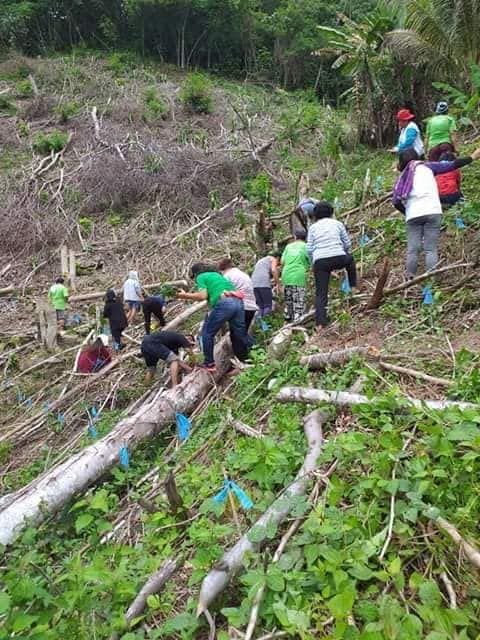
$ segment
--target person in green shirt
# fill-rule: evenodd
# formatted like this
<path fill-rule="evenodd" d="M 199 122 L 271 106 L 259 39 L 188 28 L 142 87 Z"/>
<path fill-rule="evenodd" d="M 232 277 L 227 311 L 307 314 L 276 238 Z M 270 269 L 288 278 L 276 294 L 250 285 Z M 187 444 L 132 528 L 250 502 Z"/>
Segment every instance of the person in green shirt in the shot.
<path fill-rule="evenodd" d="M 448 102 L 442 101 L 436 105 L 435 115 L 428 120 L 426 135 L 426 147 L 428 151 L 428 157 L 429 161 L 439 162 L 442 153 L 455 152 L 456 140 L 456 122 L 454 118 L 448 114 Z"/>
<path fill-rule="evenodd" d="M 232 282 L 216 271 L 215 267 L 201 263 L 194 263 L 191 268 L 191 275 L 196 285 L 196 291 L 192 293 L 180 290 L 177 295 L 177 299 L 197 301 L 208 301 L 210 310 L 203 324 L 202 335 L 202 345 L 204 356 L 204 362 L 201 366 L 211 373 L 216 373 L 214 354 L 215 336 L 228 321 L 233 352 L 240 361 L 244 361 L 253 342 L 246 330 L 243 300 L 243 294 L 235 288 Z"/>
<path fill-rule="evenodd" d="M 306 245 L 306 231 L 298 229 L 295 233 L 295 240 L 287 245 L 283 252 L 281 259 L 282 270 L 281 279 L 284 288 L 285 308 L 285 319 L 289 322 L 295 322 L 301 318 L 305 313 L 305 301 L 307 270 L 310 268 L 310 261 L 308 257 Z"/>
<path fill-rule="evenodd" d="M 63 277 L 58 277 L 55 282 L 50 288 L 48 294 L 48 298 L 56 312 L 57 323 L 60 330 L 64 330 L 66 315 L 65 313 L 69 295 L 69 292 L 67 288 L 64 284 L 65 281 Z"/>

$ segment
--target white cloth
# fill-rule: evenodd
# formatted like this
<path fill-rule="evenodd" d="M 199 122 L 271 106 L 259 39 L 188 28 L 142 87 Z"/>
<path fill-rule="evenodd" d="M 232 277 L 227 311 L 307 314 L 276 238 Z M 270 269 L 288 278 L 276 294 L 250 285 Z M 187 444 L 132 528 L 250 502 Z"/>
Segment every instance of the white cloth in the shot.
<path fill-rule="evenodd" d="M 414 175 L 412 189 L 407 199 L 405 208 L 406 212 L 405 218 L 407 222 L 412 219 L 423 216 L 442 214 L 442 208 L 439 196 L 437 184 L 432 170 L 423 164 L 417 164 Z"/>
<path fill-rule="evenodd" d="M 123 286 L 123 297 L 124 301 L 138 302 L 142 300 L 141 293 L 141 287 L 140 283 L 138 279 L 138 273 L 135 271 L 129 271 L 128 277 Z"/>
<path fill-rule="evenodd" d="M 333 218 L 324 218 L 317 221 L 309 227 L 307 239 L 307 252 L 312 263 L 319 259 L 332 257 L 340 255 L 345 255 L 349 251 L 351 244 L 347 231 L 343 223 Z"/>
<path fill-rule="evenodd" d="M 249 310 L 256 311 L 258 307 L 257 306 L 253 289 L 252 279 L 244 272 L 237 268 L 234 267 L 229 269 L 223 273 L 224 277 L 234 284 L 237 290 L 242 292 L 245 296 L 243 300 L 245 310 Z"/>
<path fill-rule="evenodd" d="M 407 126 L 400 131 L 398 143 L 400 147 L 406 140 L 409 130 L 415 129 L 416 133 L 416 136 L 414 140 L 413 147 L 416 152 L 420 158 L 425 152 L 425 150 L 421 135 L 419 128 L 415 122 L 410 122 Z"/>

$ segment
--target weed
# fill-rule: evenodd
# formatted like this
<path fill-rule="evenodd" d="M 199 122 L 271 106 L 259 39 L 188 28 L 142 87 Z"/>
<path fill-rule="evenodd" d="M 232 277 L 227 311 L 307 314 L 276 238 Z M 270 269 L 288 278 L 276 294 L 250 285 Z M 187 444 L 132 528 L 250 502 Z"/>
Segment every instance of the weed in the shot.
<path fill-rule="evenodd" d="M 52 152 L 60 152 L 65 146 L 68 139 L 68 134 L 58 131 L 54 131 L 48 134 L 40 133 L 36 135 L 33 144 L 35 150 L 43 155 L 47 155 Z"/>
<path fill-rule="evenodd" d="M 79 105 L 75 102 L 63 102 L 55 107 L 55 113 L 57 114 L 59 122 L 62 124 L 65 124 L 79 113 Z"/>
<path fill-rule="evenodd" d="M 113 227 L 120 226 L 122 223 L 122 218 L 120 215 L 112 213 L 108 215 L 107 220 L 109 224 Z"/>
<path fill-rule="evenodd" d="M 203 113 L 207 114 L 213 112 L 213 101 L 211 84 L 207 77 L 199 73 L 193 73 L 188 75 L 184 83 L 180 96 L 185 105 L 195 113 Z"/>
<path fill-rule="evenodd" d="M 144 159 L 144 169 L 147 174 L 157 174 L 162 170 L 163 166 L 163 162 L 162 158 L 158 155 L 152 154 L 148 154 Z"/>
<path fill-rule="evenodd" d="M 78 219 L 78 223 L 81 228 L 86 234 L 90 234 L 92 228 L 93 222 L 91 218 L 84 216 L 80 216 Z"/>
<path fill-rule="evenodd" d="M 15 91 L 16 97 L 23 99 L 30 98 L 33 94 L 33 90 L 31 82 L 27 78 L 26 80 L 22 80 L 16 83 L 15 87 Z"/>
<path fill-rule="evenodd" d="M 146 122 L 154 122 L 160 118 L 165 120 L 168 115 L 169 111 L 169 106 L 165 100 L 157 94 L 156 88 L 152 86 L 144 90 L 143 98 L 146 109 L 143 117 Z"/>
<path fill-rule="evenodd" d="M 0 95 L 0 113 L 2 113 L 5 115 L 13 116 L 15 114 L 16 110 L 15 105 L 10 101 L 6 95 Z"/>
<path fill-rule="evenodd" d="M 111 55 L 107 60 L 105 64 L 106 69 L 110 71 L 114 76 L 120 76 L 127 73 L 135 66 L 136 62 L 136 58 L 133 54 L 125 52 L 116 52 Z"/>

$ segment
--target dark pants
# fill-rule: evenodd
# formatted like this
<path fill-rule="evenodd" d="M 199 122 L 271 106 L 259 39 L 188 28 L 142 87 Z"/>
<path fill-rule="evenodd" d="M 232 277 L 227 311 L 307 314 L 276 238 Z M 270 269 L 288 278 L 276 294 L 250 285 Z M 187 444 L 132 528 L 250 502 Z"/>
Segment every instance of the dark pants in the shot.
<path fill-rule="evenodd" d="M 454 146 L 450 143 L 442 143 L 431 148 L 428 154 L 428 161 L 438 162 L 442 154 L 449 152 L 454 152 Z"/>
<path fill-rule="evenodd" d="M 145 348 L 142 344 L 141 350 L 145 363 L 148 368 L 155 368 L 159 360 L 169 361 L 175 354 L 168 348 L 164 345 L 156 345 L 155 349 L 149 348 Z"/>
<path fill-rule="evenodd" d="M 331 272 L 338 269 L 346 269 L 347 271 L 350 287 L 355 287 L 357 283 L 357 279 L 355 262 L 353 256 L 349 255 L 340 255 L 332 257 L 317 259 L 314 264 L 314 271 L 316 291 L 315 305 L 317 326 L 327 326 L 328 320 L 326 311 L 328 302 L 328 291 L 330 276 Z"/>
<path fill-rule="evenodd" d="M 249 349 L 253 343 L 253 339 L 247 334 L 245 320 L 245 314 L 243 302 L 239 299 L 232 297 L 230 298 L 221 298 L 208 315 L 204 323 L 202 331 L 202 338 L 205 364 L 209 365 L 214 364 L 214 345 L 215 337 L 225 323 L 228 322 L 230 331 L 230 337 L 234 354 L 239 360 L 244 361 L 248 354 Z"/>
<path fill-rule="evenodd" d="M 456 193 L 448 194 L 440 196 L 440 200 L 443 205 L 452 206 L 453 206 L 463 199 L 463 195 L 461 191 Z"/>
<path fill-rule="evenodd" d="M 114 343 L 121 344 L 121 340 L 123 329 L 113 329 L 112 327 L 111 331 L 112 337 L 114 341 Z"/>
<path fill-rule="evenodd" d="M 246 329 L 247 333 L 248 333 L 250 326 L 255 316 L 256 312 L 256 310 L 245 310 L 245 321 Z"/>
<path fill-rule="evenodd" d="M 273 296 L 271 287 L 254 287 L 254 293 L 256 301 L 259 308 L 259 316 L 261 317 L 266 316 L 271 314 L 273 310 Z"/>

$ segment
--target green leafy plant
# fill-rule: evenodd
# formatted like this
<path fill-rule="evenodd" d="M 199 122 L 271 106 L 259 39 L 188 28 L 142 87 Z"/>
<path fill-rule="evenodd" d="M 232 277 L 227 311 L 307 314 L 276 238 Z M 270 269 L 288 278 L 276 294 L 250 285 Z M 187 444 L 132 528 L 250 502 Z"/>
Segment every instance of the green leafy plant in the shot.
<path fill-rule="evenodd" d="M 207 114 L 213 112 L 213 100 L 211 84 L 207 77 L 199 73 L 193 73 L 188 75 L 184 83 L 180 96 L 185 105 L 195 113 L 203 113 Z"/>
<path fill-rule="evenodd" d="M 35 137 L 33 144 L 35 150 L 43 155 L 47 155 L 52 152 L 59 152 L 66 146 L 68 139 L 68 134 L 60 131 L 54 131 L 48 134 L 42 133 L 38 133 Z"/>
<path fill-rule="evenodd" d="M 55 107 L 55 112 L 57 115 L 60 123 L 65 124 L 79 113 L 79 105 L 75 102 L 66 101 L 61 103 Z"/>
<path fill-rule="evenodd" d="M 27 78 L 26 80 L 22 80 L 16 83 L 15 88 L 15 93 L 18 98 L 30 98 L 33 94 L 33 90 L 31 82 Z"/>
<path fill-rule="evenodd" d="M 433 86 L 447 97 L 452 106 L 452 111 L 459 115 L 459 124 L 463 126 L 477 126 L 480 115 L 480 66 L 477 64 L 471 64 L 470 69 L 470 80 L 469 84 L 470 88 L 469 92 L 463 89 L 459 89 L 447 83 L 441 82 L 432 82 Z"/>
<path fill-rule="evenodd" d="M 163 166 L 163 162 L 162 158 L 158 155 L 152 154 L 148 154 L 144 160 L 144 169 L 146 173 L 151 174 L 157 174 L 162 170 Z"/>
<path fill-rule="evenodd" d="M 146 107 L 146 111 L 144 114 L 144 119 L 148 122 L 153 122 L 160 118 L 165 120 L 169 112 L 169 107 L 167 102 L 157 94 L 156 88 L 154 86 L 145 89 L 143 96 L 144 103 Z"/>

